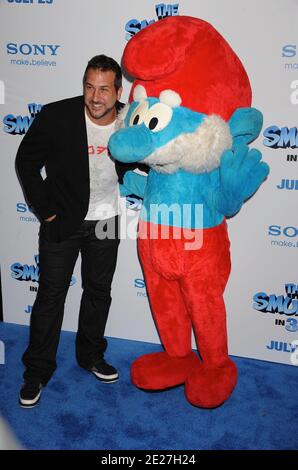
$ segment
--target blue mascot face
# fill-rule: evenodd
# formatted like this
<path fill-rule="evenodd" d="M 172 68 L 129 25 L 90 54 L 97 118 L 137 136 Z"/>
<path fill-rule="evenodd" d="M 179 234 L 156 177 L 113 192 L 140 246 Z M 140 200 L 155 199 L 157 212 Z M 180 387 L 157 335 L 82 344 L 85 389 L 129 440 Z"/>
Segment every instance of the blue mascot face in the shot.
<path fill-rule="evenodd" d="M 203 121 L 205 115 L 191 110 L 180 105 L 181 100 L 178 94 L 172 91 L 168 90 L 162 93 L 159 98 L 152 97 L 148 98 L 144 88 L 139 85 L 139 94 L 130 106 L 124 120 L 124 124 L 125 128 L 120 130 L 113 135 L 109 142 L 109 148 L 112 154 L 119 160 L 127 163 L 132 162 L 143 161 L 157 150 L 162 148 L 182 134 L 193 133 Z M 163 165 L 162 157 L 157 165 Z"/>
<path fill-rule="evenodd" d="M 135 162 L 144 162 L 156 171 L 163 173 L 172 173 L 180 169 L 193 173 L 205 173 L 219 167 L 221 154 L 229 149 L 234 145 L 245 144 L 254 139 L 260 130 L 262 123 L 262 118 L 259 112 L 250 108 L 239 108 L 233 115 L 228 123 L 216 115 L 209 116 L 182 106 L 180 96 L 172 90 L 165 90 L 161 92 L 159 98 L 147 96 L 145 88 L 139 84 L 134 91 L 134 101 L 124 109 L 122 119 L 122 128 L 112 135 L 109 141 L 109 149 L 113 157 L 122 162 L 128 163 Z"/>

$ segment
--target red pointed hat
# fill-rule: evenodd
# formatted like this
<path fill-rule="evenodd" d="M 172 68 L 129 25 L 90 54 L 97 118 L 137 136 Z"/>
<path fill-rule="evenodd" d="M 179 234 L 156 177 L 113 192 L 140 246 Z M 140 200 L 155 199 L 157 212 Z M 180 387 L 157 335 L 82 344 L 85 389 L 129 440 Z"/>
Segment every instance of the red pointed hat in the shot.
<path fill-rule="evenodd" d="M 210 115 L 215 113 L 227 121 L 238 107 L 249 107 L 251 103 L 251 89 L 248 76 L 239 58 L 226 41 L 212 25 L 203 20 L 187 16 L 174 16 L 160 20 L 140 31 L 128 42 L 123 55 L 123 64 L 128 73 L 135 78 L 130 95 L 130 101 L 132 101 L 133 90 L 137 84 L 144 86 L 148 96 L 158 97 L 163 90 L 172 90 L 178 93 L 182 100 L 181 105 L 195 111 Z"/>

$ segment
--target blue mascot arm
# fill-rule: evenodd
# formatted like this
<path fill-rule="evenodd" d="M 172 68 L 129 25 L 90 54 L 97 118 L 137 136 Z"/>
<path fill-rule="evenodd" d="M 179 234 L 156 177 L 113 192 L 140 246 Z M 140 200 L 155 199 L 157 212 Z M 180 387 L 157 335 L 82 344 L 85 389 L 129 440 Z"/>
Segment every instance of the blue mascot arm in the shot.
<path fill-rule="evenodd" d="M 120 185 L 120 193 L 122 197 L 129 195 L 134 194 L 142 198 L 144 197 L 146 185 L 147 183 L 147 176 L 144 176 L 133 171 L 127 171 L 124 176 L 123 180 L 123 184 Z"/>
<path fill-rule="evenodd" d="M 233 148 L 224 152 L 221 158 L 219 170 L 219 191 L 217 197 L 217 207 L 220 213 L 227 216 L 231 216 L 238 212 L 244 201 L 253 195 L 269 174 L 269 167 L 265 162 L 261 162 L 262 154 L 256 149 L 249 149 L 247 144 L 251 143 L 259 134 L 262 127 L 262 114 L 257 110 L 253 108 L 239 108 L 232 116 L 229 123 L 233 140 Z"/>

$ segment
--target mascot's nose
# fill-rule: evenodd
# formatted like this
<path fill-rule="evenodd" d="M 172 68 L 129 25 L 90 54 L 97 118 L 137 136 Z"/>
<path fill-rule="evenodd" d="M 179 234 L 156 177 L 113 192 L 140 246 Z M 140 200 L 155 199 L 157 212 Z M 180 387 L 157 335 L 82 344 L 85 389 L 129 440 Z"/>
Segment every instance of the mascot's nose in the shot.
<path fill-rule="evenodd" d="M 119 161 L 128 163 L 140 161 L 149 156 L 154 150 L 153 141 L 149 129 L 143 124 L 138 126 L 134 126 L 118 130 L 111 136 L 108 143 L 108 147 L 112 157 Z"/>

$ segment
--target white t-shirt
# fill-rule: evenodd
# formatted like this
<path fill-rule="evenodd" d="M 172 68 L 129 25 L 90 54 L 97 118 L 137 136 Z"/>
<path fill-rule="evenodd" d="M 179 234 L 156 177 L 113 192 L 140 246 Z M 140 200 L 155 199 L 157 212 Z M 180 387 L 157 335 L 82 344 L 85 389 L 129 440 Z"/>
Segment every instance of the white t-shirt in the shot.
<path fill-rule="evenodd" d="M 120 214 L 120 198 L 118 180 L 114 162 L 108 153 L 107 145 L 109 138 L 115 130 L 115 121 L 109 125 L 103 126 L 98 125 L 92 122 L 85 111 L 88 145 L 90 181 L 90 198 L 88 211 L 85 220 L 104 220 Z"/>

